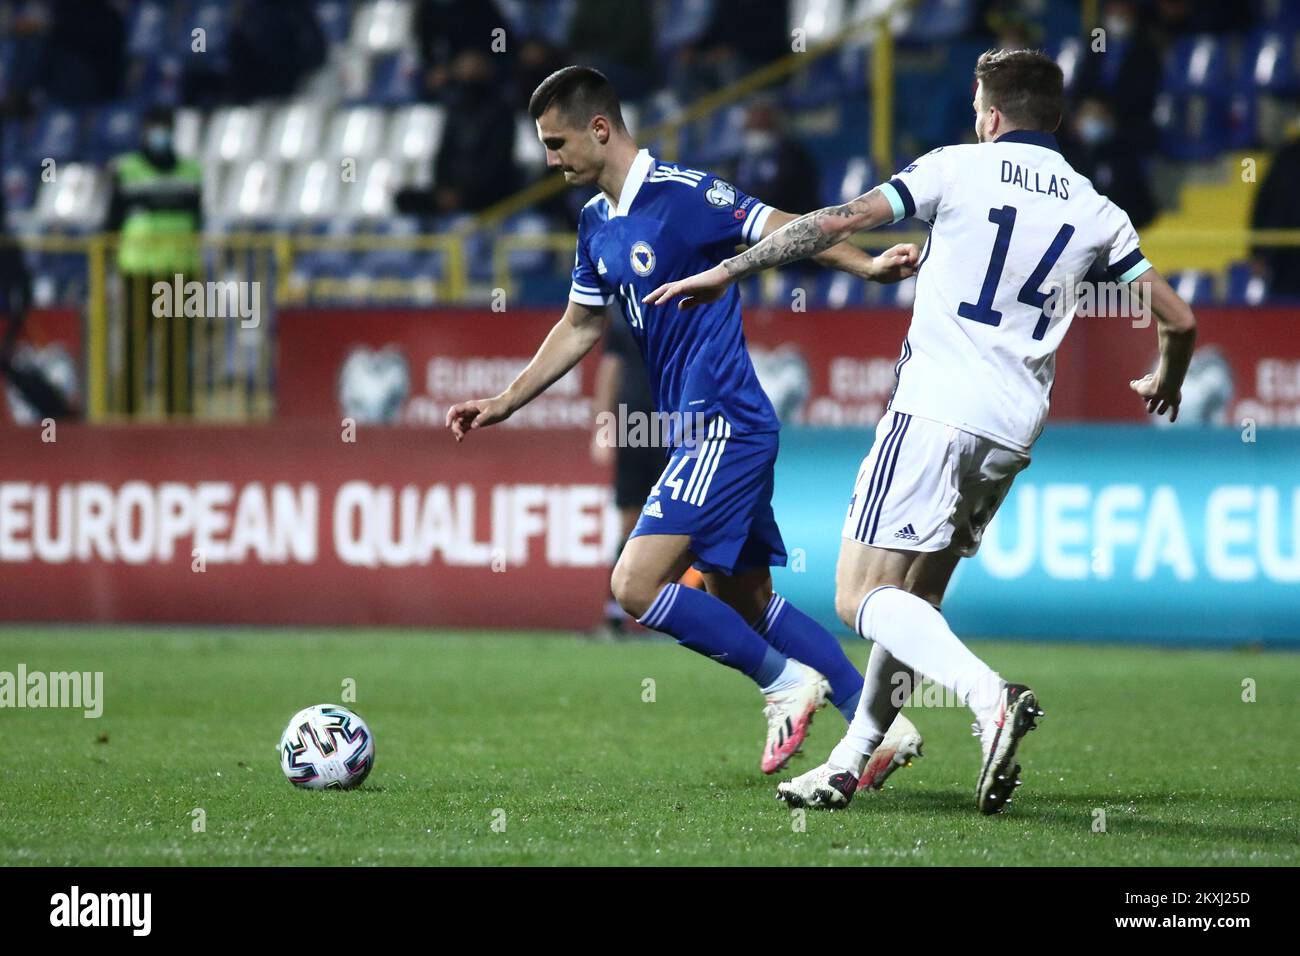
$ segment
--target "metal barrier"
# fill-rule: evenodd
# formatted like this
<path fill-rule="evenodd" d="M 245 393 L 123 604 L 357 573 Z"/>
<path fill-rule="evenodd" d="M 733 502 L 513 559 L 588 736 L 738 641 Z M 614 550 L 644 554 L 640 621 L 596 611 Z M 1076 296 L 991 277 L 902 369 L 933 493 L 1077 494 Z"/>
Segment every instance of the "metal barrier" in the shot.
<path fill-rule="evenodd" d="M 397 305 L 421 307 L 489 302 L 497 289 L 512 297 L 518 287 L 511 265 L 512 253 L 540 251 L 555 254 L 554 279 L 565 279 L 575 240 L 573 233 L 480 236 L 490 261 L 490 281 L 471 282 L 466 235 L 310 237 L 268 233 L 239 233 L 194 239 L 202 266 L 196 274 L 132 276 L 120 269 L 116 235 L 29 237 L 21 241 L 28 252 L 84 256 L 86 298 L 84 302 L 86 411 L 90 421 L 137 420 L 258 421 L 272 418 L 275 408 L 276 309 L 280 308 Z M 322 250 L 356 255 L 379 251 L 440 253 L 443 267 L 437 276 L 309 278 L 299 269 L 302 257 Z M 1191 247 L 1232 244 L 1300 247 L 1300 230 L 1203 230 L 1183 230 L 1171 241 Z M 855 236 L 854 242 L 875 252 L 899 241 L 924 242 L 925 233 L 893 232 Z M 775 272 L 764 276 L 775 284 Z"/>

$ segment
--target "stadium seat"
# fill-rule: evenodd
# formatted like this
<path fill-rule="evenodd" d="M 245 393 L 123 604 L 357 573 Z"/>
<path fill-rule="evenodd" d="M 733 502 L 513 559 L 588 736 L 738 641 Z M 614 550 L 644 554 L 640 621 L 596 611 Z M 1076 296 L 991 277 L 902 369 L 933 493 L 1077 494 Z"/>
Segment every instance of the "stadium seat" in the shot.
<path fill-rule="evenodd" d="M 318 157 L 322 135 L 326 125 L 327 110 L 324 104 L 309 100 L 300 100 L 274 109 L 268 119 L 267 134 L 264 140 L 267 156 L 288 162 L 294 162 Z"/>
<path fill-rule="evenodd" d="M 1170 286 L 1187 302 L 1193 305 L 1206 304 L 1214 299 L 1214 282 L 1212 276 L 1197 270 L 1185 270 L 1171 274 L 1169 278 Z"/>
<path fill-rule="evenodd" d="M 400 106 L 415 102 L 419 98 L 421 71 L 418 57 L 413 50 L 402 50 L 395 53 L 382 54 L 372 59 L 368 79 L 368 92 L 365 98 L 368 103 L 385 106 Z"/>
<path fill-rule="evenodd" d="M 409 43 L 413 34 L 414 6 L 411 0 L 370 0 L 359 8 L 353 20 L 349 45 L 373 53 L 395 51 Z"/>
<path fill-rule="evenodd" d="M 71 162 L 61 165 L 58 177 L 40 183 L 33 212 L 33 223 L 40 229 L 86 231 L 102 223 L 106 214 L 110 195 L 110 184 L 107 172 L 89 164 Z"/>
<path fill-rule="evenodd" d="M 38 167 L 48 158 L 59 162 L 81 158 L 84 152 L 80 117 L 75 111 L 61 108 L 47 108 L 28 124 L 24 153 L 26 161 Z"/>
<path fill-rule="evenodd" d="M 1231 117 L 1228 100 L 1220 95 L 1178 95 L 1163 92 L 1157 99 L 1155 119 L 1161 135 L 1161 149 L 1167 156 L 1183 160 L 1201 160 L 1211 158 L 1228 148 L 1231 138 Z"/>
<path fill-rule="evenodd" d="M 1257 90 L 1276 95 L 1294 94 L 1300 91 L 1300 60 L 1295 51 L 1296 37 L 1275 31 L 1265 31 L 1252 34 L 1245 41 L 1241 63 L 1245 78 Z"/>
<path fill-rule="evenodd" d="M 1262 304 L 1268 297 L 1268 282 L 1263 276 L 1255 275 L 1251 263 L 1234 263 L 1229 267 L 1223 304 L 1237 306 L 1253 306 Z"/>
<path fill-rule="evenodd" d="M 316 220 L 334 217 L 339 214 L 339 194 L 343 185 L 340 175 L 340 167 L 337 161 L 313 155 L 298 160 L 290 167 L 284 190 L 283 204 L 279 211 L 280 216 L 288 220 Z"/>
<path fill-rule="evenodd" d="M 1175 94 L 1189 94 L 1218 95 L 1222 92 L 1224 79 L 1230 75 L 1227 45 L 1223 39 L 1212 34 L 1201 34 L 1181 39 L 1176 42 L 1167 59 L 1162 87 L 1167 92 Z"/>
<path fill-rule="evenodd" d="M 324 146 L 325 155 L 338 159 L 346 157 L 356 159 L 360 165 L 381 153 L 387 126 L 387 118 L 384 110 L 371 106 L 356 106 L 338 110 L 331 116 Z"/>
<path fill-rule="evenodd" d="M 86 146 L 82 158 L 99 163 L 107 162 L 117 155 L 137 149 L 139 144 L 141 112 L 134 102 L 111 104 L 94 112 L 89 120 Z"/>
<path fill-rule="evenodd" d="M 697 40 L 707 28 L 714 12 L 714 4 L 699 0 L 669 0 L 658 5 L 656 22 L 655 39 L 656 53 L 663 59 L 669 58 L 678 50 Z"/>
<path fill-rule="evenodd" d="M 394 196 L 400 182 L 403 171 L 401 166 L 386 156 L 377 156 L 358 164 L 356 182 L 344 184 L 340 191 L 339 215 L 365 220 L 383 220 L 394 215 Z"/>
<path fill-rule="evenodd" d="M 235 222 L 262 221 L 274 219 L 280 211 L 279 202 L 283 171 L 280 163 L 259 157 L 233 165 L 224 186 L 223 219 Z"/>
<path fill-rule="evenodd" d="M 328 42 L 333 46 L 346 44 L 351 26 L 352 14 L 351 4 L 345 0 L 316 0 L 314 7 L 317 21 Z"/>
<path fill-rule="evenodd" d="M 538 138 L 536 124 L 524 114 L 516 117 L 516 124 L 513 153 L 515 164 L 530 174 L 545 171 L 545 149 Z"/>
<path fill-rule="evenodd" d="M 246 161 L 260 155 L 264 141 L 267 108 L 260 106 L 221 107 L 214 111 L 207 126 L 203 157 L 204 163 Z"/>
<path fill-rule="evenodd" d="M 228 0 L 194 0 L 184 16 L 178 18 L 177 32 L 173 40 L 173 52 L 186 53 L 193 51 L 194 30 L 199 29 L 204 31 L 205 56 L 212 59 L 224 58 L 229 39 L 231 6 Z"/>
<path fill-rule="evenodd" d="M 168 19 L 168 5 L 160 0 L 142 0 L 133 5 L 130 19 L 127 25 L 126 49 L 131 56 L 149 58 L 165 50 L 167 43 Z"/>
<path fill-rule="evenodd" d="M 955 38 L 966 32 L 975 18 L 978 4 L 973 0 L 919 0 L 905 6 L 906 22 L 898 37 L 904 40 L 919 40 L 929 43 Z"/>
<path fill-rule="evenodd" d="M 431 170 L 432 163 L 440 144 L 446 120 L 446 109 L 440 105 L 415 104 L 395 110 L 390 117 L 385 153 L 399 162 L 412 165 L 418 169 L 422 167 Z"/>

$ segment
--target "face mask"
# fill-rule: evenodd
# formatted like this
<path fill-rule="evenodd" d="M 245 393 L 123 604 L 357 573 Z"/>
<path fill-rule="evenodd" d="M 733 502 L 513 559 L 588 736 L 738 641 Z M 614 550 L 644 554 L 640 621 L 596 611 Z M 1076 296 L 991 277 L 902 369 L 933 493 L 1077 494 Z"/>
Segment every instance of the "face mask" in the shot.
<path fill-rule="evenodd" d="M 1081 120 L 1079 124 L 1079 135 L 1081 140 L 1088 145 L 1096 145 L 1109 139 L 1113 131 L 1110 123 L 1103 119 L 1096 117 L 1088 117 Z"/>
<path fill-rule="evenodd" d="M 145 136 L 145 146 L 151 153 L 163 153 L 169 151 L 171 147 L 171 132 L 163 128 L 159 127 L 147 130 Z"/>

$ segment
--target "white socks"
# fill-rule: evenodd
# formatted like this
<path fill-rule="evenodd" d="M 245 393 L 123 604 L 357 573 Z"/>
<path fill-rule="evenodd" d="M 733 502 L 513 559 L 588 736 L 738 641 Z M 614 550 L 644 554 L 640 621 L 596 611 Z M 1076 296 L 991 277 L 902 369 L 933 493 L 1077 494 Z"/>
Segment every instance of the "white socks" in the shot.
<path fill-rule="evenodd" d="M 828 763 L 838 770 L 847 770 L 861 776 L 868 757 L 880 743 L 897 714 L 916 686 L 916 675 L 881 644 L 874 643 L 864 675 L 864 685 L 855 715 L 844 738 L 832 751 Z"/>
<path fill-rule="evenodd" d="M 798 686 L 806 678 L 804 666 L 792 658 L 788 658 L 782 671 L 771 684 L 761 687 L 761 692 L 766 696 L 783 693 L 791 690 Z"/>
<path fill-rule="evenodd" d="M 900 661 L 952 691 L 973 710 L 980 721 L 996 703 L 1003 684 L 1000 677 L 968 649 L 952 631 L 941 614 L 926 601 L 897 587 L 883 586 L 868 593 L 859 608 L 856 621 L 858 633 L 886 649 Z"/>

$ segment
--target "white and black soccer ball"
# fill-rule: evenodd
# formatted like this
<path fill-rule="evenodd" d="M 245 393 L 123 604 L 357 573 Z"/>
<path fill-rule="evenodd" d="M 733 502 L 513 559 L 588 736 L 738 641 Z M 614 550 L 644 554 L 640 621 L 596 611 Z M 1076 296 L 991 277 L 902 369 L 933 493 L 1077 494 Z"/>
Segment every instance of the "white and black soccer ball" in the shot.
<path fill-rule="evenodd" d="M 342 706 L 323 704 L 305 708 L 294 715 L 283 733 L 279 748 L 282 769 L 287 779 L 296 786 L 307 789 L 353 789 L 364 781 L 373 767 L 375 751 L 373 736 L 365 722 L 355 713 Z"/>

